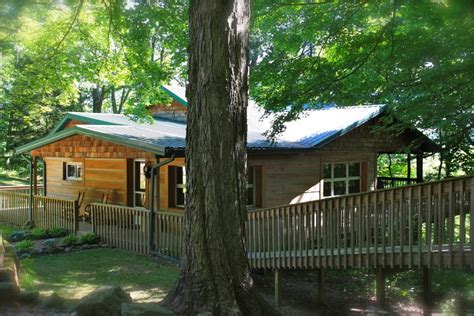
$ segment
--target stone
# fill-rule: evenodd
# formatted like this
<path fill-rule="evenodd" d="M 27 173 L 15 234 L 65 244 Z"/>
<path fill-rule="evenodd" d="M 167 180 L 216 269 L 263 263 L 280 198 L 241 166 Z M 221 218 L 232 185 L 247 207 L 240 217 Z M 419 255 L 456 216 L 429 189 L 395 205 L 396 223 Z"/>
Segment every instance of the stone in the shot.
<path fill-rule="evenodd" d="M 117 286 L 103 286 L 92 292 L 86 296 L 73 308 L 73 312 L 77 312 L 77 316 L 95 315 L 99 316 L 103 315 L 112 316 L 117 316 L 121 315 L 121 307 L 122 303 L 131 303 L 132 301 L 130 295 Z"/>
<path fill-rule="evenodd" d="M 137 303 L 133 304 L 127 303 L 123 303 L 121 307 L 121 316 L 158 316 L 173 315 L 173 313 L 165 308 L 158 305 L 159 304 L 147 303 L 139 304 Z"/>
<path fill-rule="evenodd" d="M 39 299 L 39 292 L 37 291 L 33 291 L 23 290 L 25 291 L 21 291 L 17 297 L 17 300 L 23 303 L 29 304 L 36 303 Z"/>
<path fill-rule="evenodd" d="M 15 299 L 18 295 L 20 291 L 19 287 L 15 284 L 10 282 L 0 282 L 0 301 L 5 301 Z"/>
<path fill-rule="evenodd" d="M 64 301 L 57 293 L 53 293 L 48 297 L 44 298 L 39 305 L 40 309 L 45 309 L 62 310 L 64 306 Z"/>

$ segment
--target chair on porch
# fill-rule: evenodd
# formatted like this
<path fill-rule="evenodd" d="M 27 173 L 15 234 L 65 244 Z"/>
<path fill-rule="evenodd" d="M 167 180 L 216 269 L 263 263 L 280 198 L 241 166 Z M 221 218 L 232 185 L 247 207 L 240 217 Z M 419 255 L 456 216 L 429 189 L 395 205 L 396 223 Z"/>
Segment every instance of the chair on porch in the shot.
<path fill-rule="evenodd" d="M 74 212 L 76 211 L 68 208 L 63 208 L 62 211 L 62 215 L 61 217 L 66 219 L 69 220 L 74 218 Z M 78 210 L 81 206 L 84 200 L 85 192 L 84 190 L 80 190 L 78 193 L 77 200 L 76 198 Z"/>
<path fill-rule="evenodd" d="M 85 207 L 84 213 L 82 217 L 82 220 L 89 223 L 91 222 L 91 204 L 90 204 Z M 111 191 L 106 191 L 106 192 L 102 194 L 102 197 L 100 203 L 105 204 L 107 204 L 109 198 L 110 192 Z"/>

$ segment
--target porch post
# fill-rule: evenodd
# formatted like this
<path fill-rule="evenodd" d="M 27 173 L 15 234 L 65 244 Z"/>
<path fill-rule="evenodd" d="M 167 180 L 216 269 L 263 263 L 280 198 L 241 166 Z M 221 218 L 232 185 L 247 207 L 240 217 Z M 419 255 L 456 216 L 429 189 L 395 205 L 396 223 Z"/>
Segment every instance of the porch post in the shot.
<path fill-rule="evenodd" d="M 33 194 L 36 195 L 38 194 L 38 174 L 37 170 L 38 166 L 38 160 L 36 156 L 34 156 L 32 161 L 33 169 Z"/>
<path fill-rule="evenodd" d="M 423 181 L 423 153 L 417 153 L 416 158 L 416 175 L 417 183 L 422 183 Z"/>
<path fill-rule="evenodd" d="M 409 152 L 407 155 L 407 178 L 410 179 L 411 179 L 411 155 Z"/>
<path fill-rule="evenodd" d="M 149 250 L 150 252 L 154 250 L 154 244 L 153 240 L 154 234 L 154 227 L 155 217 L 154 204 L 155 178 L 155 169 L 153 166 L 151 169 L 150 187 L 150 191 L 149 196 L 150 194 L 149 203 L 149 213 L 148 234 L 148 244 Z"/>
<path fill-rule="evenodd" d="M 31 223 L 33 220 L 33 162 L 31 161 L 29 161 L 29 196 L 28 221 Z"/>

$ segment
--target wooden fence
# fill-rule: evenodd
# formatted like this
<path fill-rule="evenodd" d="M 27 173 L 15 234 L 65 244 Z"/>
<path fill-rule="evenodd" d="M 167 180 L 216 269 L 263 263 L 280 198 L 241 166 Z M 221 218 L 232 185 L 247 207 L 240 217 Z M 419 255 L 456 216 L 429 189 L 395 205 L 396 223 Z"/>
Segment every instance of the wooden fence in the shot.
<path fill-rule="evenodd" d="M 19 226 L 23 225 L 28 220 L 29 204 L 29 195 L 7 191 L 0 191 L 0 222 L 4 222 Z"/>
<path fill-rule="evenodd" d="M 15 193 L 28 194 L 29 194 L 29 189 L 30 189 L 29 185 L 20 185 L 16 186 L 0 186 L 0 191 L 6 191 Z M 42 195 L 43 193 L 43 187 L 42 185 L 38 185 L 37 189 L 37 193 L 38 195 Z"/>
<path fill-rule="evenodd" d="M 91 205 L 91 217 L 93 232 L 100 236 L 102 240 L 118 248 L 144 254 L 148 254 L 150 250 L 148 241 L 149 219 L 149 210 L 138 209 L 117 205 L 113 205 L 97 203 Z"/>
<path fill-rule="evenodd" d="M 71 232 L 76 232 L 78 229 L 78 208 L 77 201 L 60 198 L 33 195 L 32 217 L 38 227 L 48 229 L 46 228 L 58 227 L 63 228 Z M 6 191 L 0 191 L 0 222 L 4 222 L 15 225 L 21 226 L 29 220 L 29 194 L 25 194 Z"/>
<path fill-rule="evenodd" d="M 473 177 L 466 177 L 391 189 L 376 191 L 260 210 L 250 212 L 246 230 L 248 257 L 252 268 L 375 267 L 414 267 L 473 266 L 474 236 L 474 184 Z"/>
<path fill-rule="evenodd" d="M 159 255 L 179 260 L 183 257 L 184 245 L 184 215 L 171 213 L 157 212 L 155 216 L 154 240 L 155 250 Z"/>
<path fill-rule="evenodd" d="M 92 223 L 93 231 L 100 236 L 102 240 L 118 248 L 144 254 L 148 254 L 153 253 L 178 260 L 182 257 L 182 250 L 184 247 L 183 237 L 184 225 L 183 216 L 169 213 L 155 212 L 153 227 L 150 226 L 151 215 L 150 211 L 142 209 L 138 209 L 117 205 L 94 203 L 91 205 Z M 153 232 L 149 232 L 152 227 Z"/>
<path fill-rule="evenodd" d="M 39 196 L 37 195 L 33 197 L 33 219 L 37 227 L 47 229 L 47 228 L 58 227 L 63 228 L 74 233 L 78 231 L 79 215 L 79 211 L 78 202 L 75 200 L 45 196 Z"/>

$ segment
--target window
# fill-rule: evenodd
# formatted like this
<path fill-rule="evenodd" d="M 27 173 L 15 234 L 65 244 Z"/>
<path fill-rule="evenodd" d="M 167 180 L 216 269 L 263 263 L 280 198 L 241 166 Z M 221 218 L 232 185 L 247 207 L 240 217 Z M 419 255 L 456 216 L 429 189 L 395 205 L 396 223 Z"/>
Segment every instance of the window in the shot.
<path fill-rule="evenodd" d="M 334 164 L 323 164 L 323 196 L 327 197 L 332 196 L 342 195 L 356 193 L 360 193 L 361 179 L 360 175 L 361 163 L 336 163 Z"/>
<path fill-rule="evenodd" d="M 175 174 L 176 178 L 175 181 L 176 185 L 175 196 L 175 203 L 177 207 L 184 207 L 185 205 L 186 191 L 186 170 L 184 166 L 182 167 L 176 167 L 176 171 Z"/>
<path fill-rule="evenodd" d="M 133 191 L 134 197 L 134 207 L 145 207 L 146 191 L 146 179 L 144 171 L 145 164 L 145 160 L 135 160 L 134 163 L 134 193 Z"/>
<path fill-rule="evenodd" d="M 184 207 L 186 198 L 186 170 L 184 166 L 169 166 L 168 169 L 169 194 L 169 207 Z"/>
<path fill-rule="evenodd" d="M 255 206 L 256 204 L 256 167 L 248 167 L 247 171 L 246 188 L 246 201 L 247 206 Z"/>
<path fill-rule="evenodd" d="M 82 163 L 78 162 L 67 162 L 66 164 L 65 162 L 64 175 L 64 180 L 69 180 L 78 181 L 82 180 L 83 172 L 83 170 Z"/>

